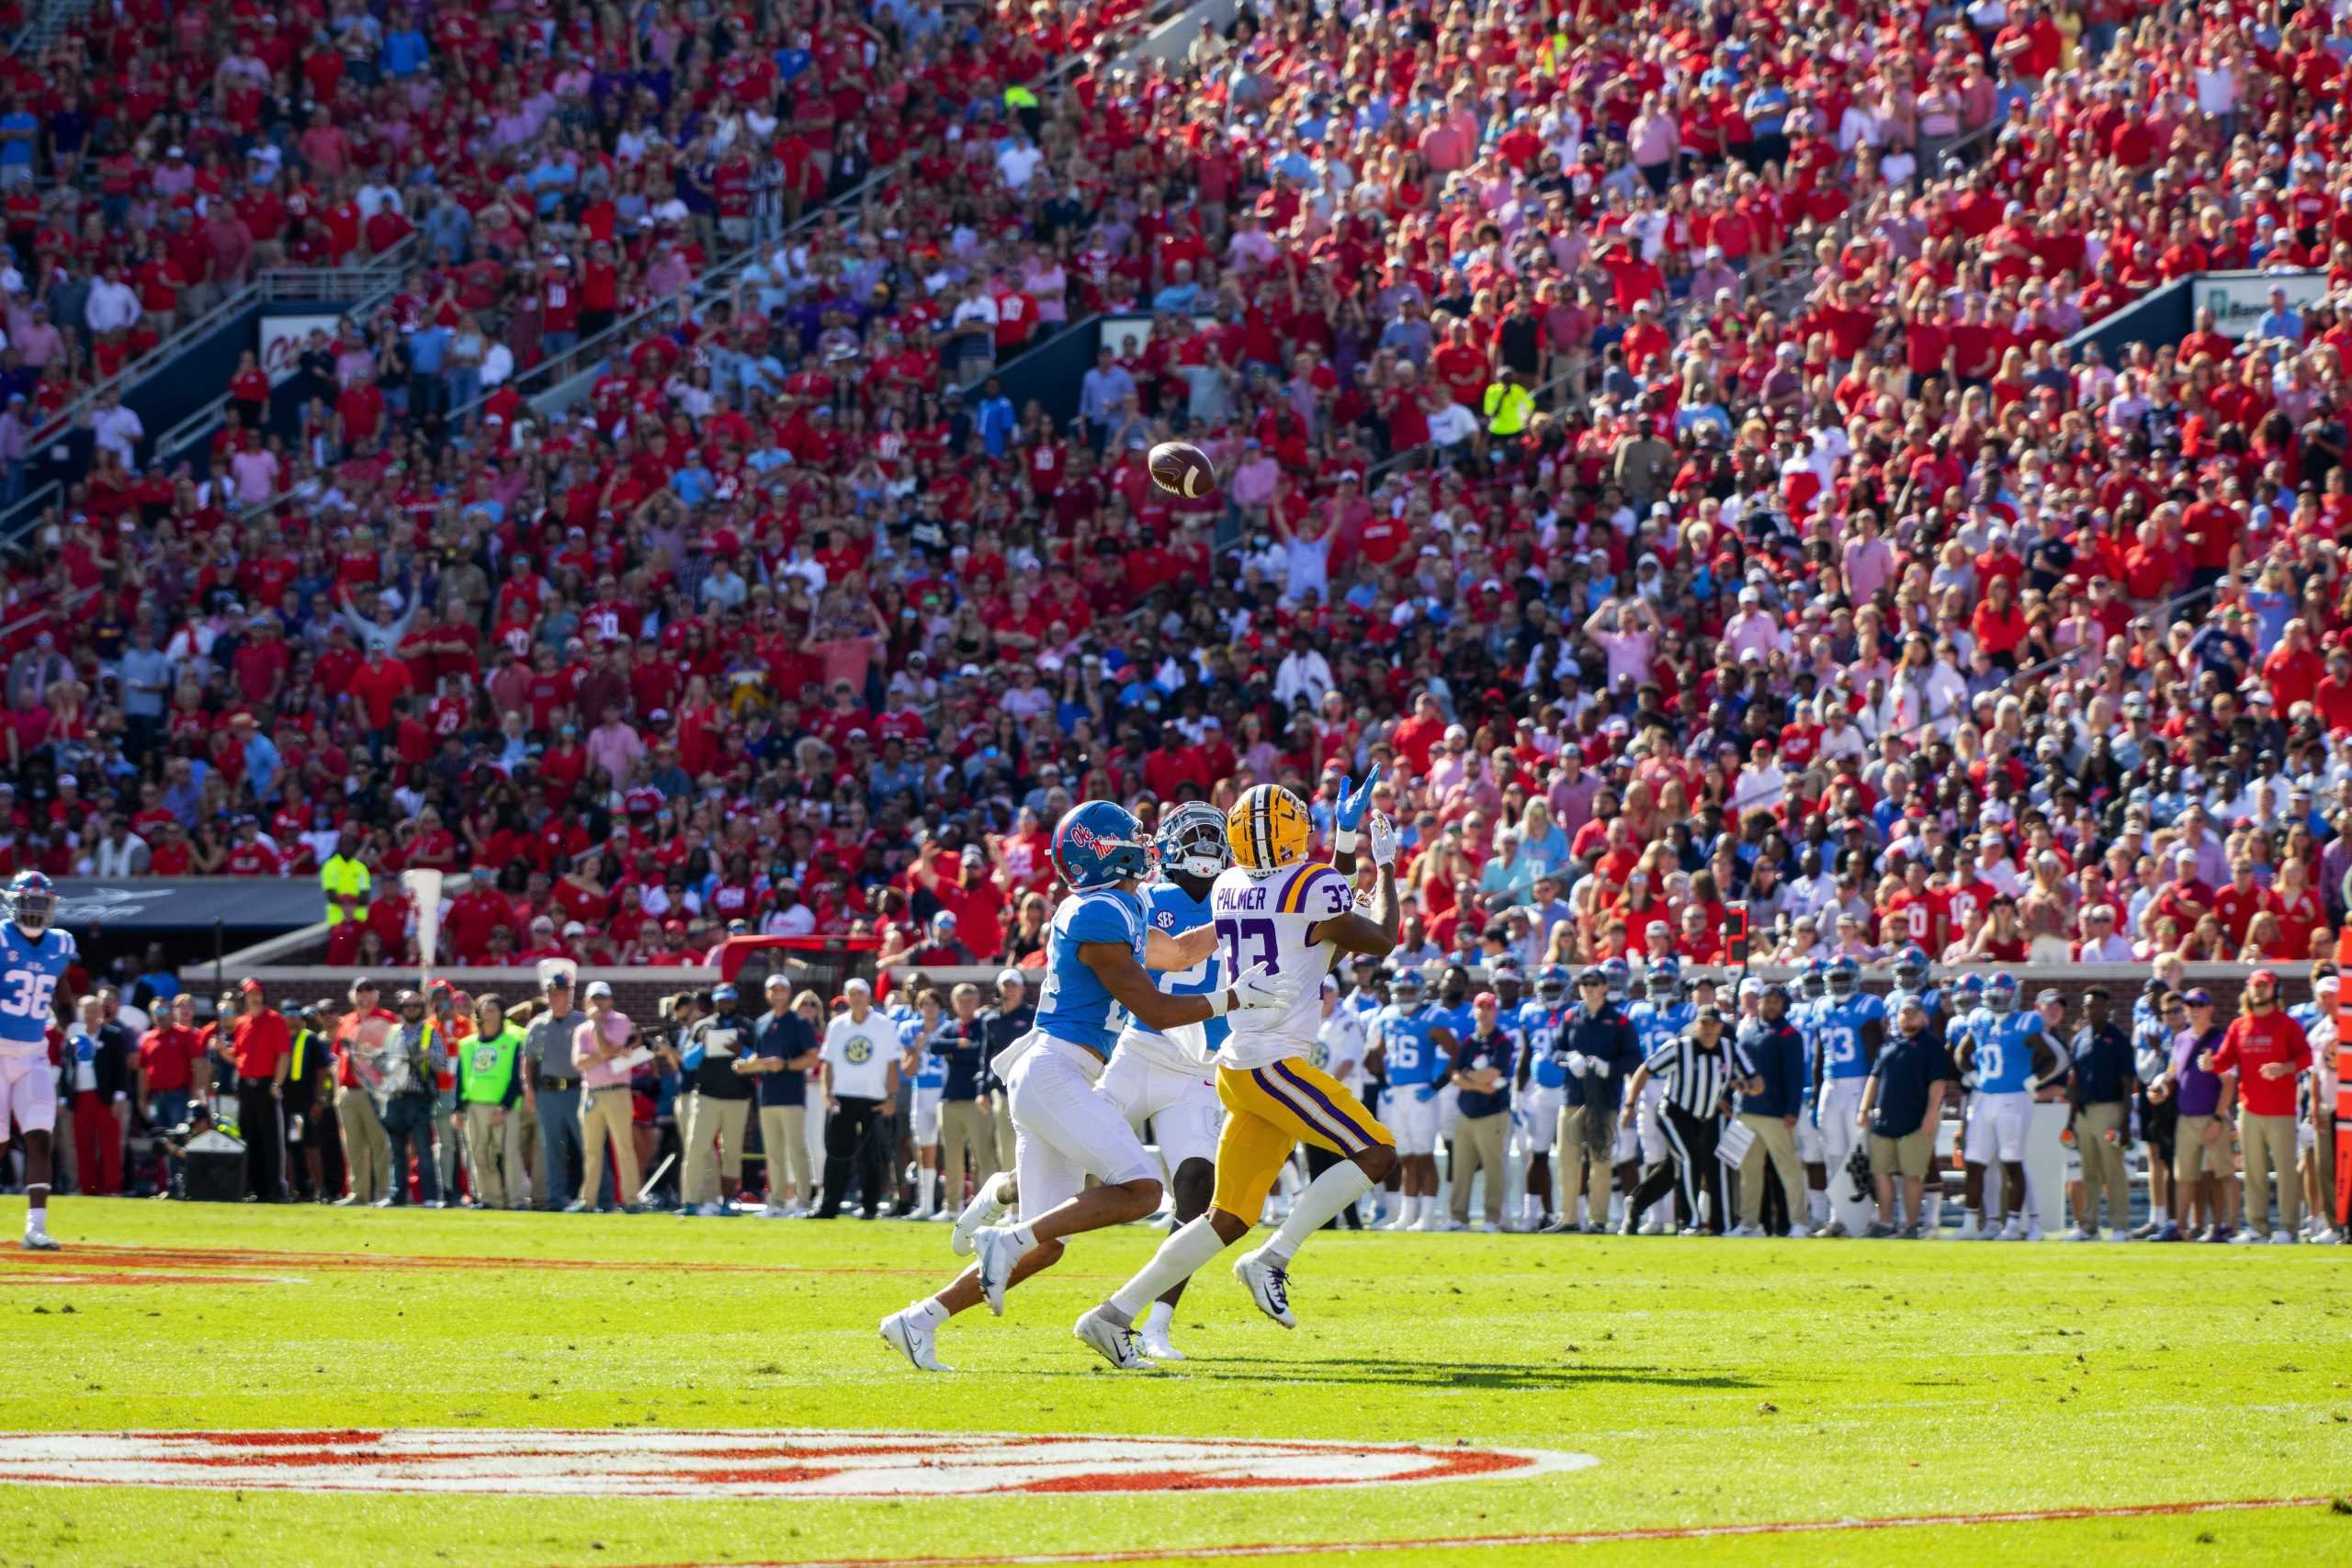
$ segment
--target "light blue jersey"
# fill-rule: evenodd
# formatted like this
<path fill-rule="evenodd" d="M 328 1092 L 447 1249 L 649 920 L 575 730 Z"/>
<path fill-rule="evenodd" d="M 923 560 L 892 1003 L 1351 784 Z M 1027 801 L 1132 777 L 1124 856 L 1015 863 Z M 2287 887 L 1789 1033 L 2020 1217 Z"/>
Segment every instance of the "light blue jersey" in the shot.
<path fill-rule="evenodd" d="M 17 1057 L 47 1055 L 47 1031 L 54 1021 L 53 999 L 78 952 L 72 935 L 52 926 L 35 940 L 11 921 L 0 922 L 0 1055 Z"/>
<path fill-rule="evenodd" d="M 1564 1029 L 1572 1004 L 1548 1005 L 1537 999 L 1523 1003 L 1512 1022 L 1527 1043 L 1531 1063 L 1531 1082 L 1543 1089 L 1565 1089 L 1567 1077 L 1566 1067 L 1554 1057 L 1555 1046 Z"/>
<path fill-rule="evenodd" d="M 1634 1004 L 1627 1010 L 1627 1017 L 1634 1026 L 1645 1058 L 1653 1055 L 1666 1043 L 1684 1032 L 1695 1021 L 1696 1010 L 1694 1004 L 1683 1002 L 1662 1005 L 1644 1000 Z"/>
<path fill-rule="evenodd" d="M 1130 1023 L 1129 1015 L 1079 955 L 1080 947 L 1096 942 L 1128 945 L 1138 965 L 1143 961 L 1148 926 L 1142 902 L 1136 894 L 1111 886 L 1071 894 L 1057 908 L 1049 926 L 1046 970 L 1035 1021 L 1036 1029 L 1045 1035 L 1079 1044 L 1107 1060 L 1120 1032 Z"/>
<path fill-rule="evenodd" d="M 901 1044 L 916 1052 L 916 1064 L 911 1085 L 918 1090 L 939 1090 L 944 1089 L 945 1063 L 931 1049 L 933 1039 L 943 1036 L 952 1040 L 957 1033 L 955 1020 L 944 1014 L 936 1029 L 927 1027 L 919 1014 L 899 1023 Z"/>
<path fill-rule="evenodd" d="M 1815 1017 L 1822 1073 L 1826 1079 L 1867 1078 L 1870 1067 L 1863 1039 L 1867 1026 L 1874 1021 L 1883 1027 L 1886 1016 L 1884 1002 L 1877 996 L 1859 991 L 1850 997 L 1825 998 L 1818 1006 Z"/>
<path fill-rule="evenodd" d="M 1175 937 L 1211 922 L 1208 897 L 1194 898 L 1181 886 L 1170 881 L 1151 884 L 1139 890 L 1145 914 L 1152 929 Z M 1218 957 L 1214 953 L 1201 964 L 1182 972 L 1153 972 L 1159 988 L 1172 995 L 1197 996 L 1212 994 L 1223 982 Z M 1230 1033 L 1229 1020 L 1222 1015 L 1208 1018 L 1204 1025 L 1207 1050 L 1213 1056 Z M 1137 1024 L 1133 1026 L 1136 1032 L 1159 1041 L 1166 1038 Z"/>
<path fill-rule="evenodd" d="M 2027 1080 L 2035 1068 L 2032 1041 L 2045 1033 L 2045 1023 L 2038 1012 L 2021 1010 L 2004 1014 L 1988 1014 L 1985 1025 L 1975 1032 L 1976 1049 L 1973 1059 L 1980 1092 L 1990 1094 L 2027 1093 Z"/>
<path fill-rule="evenodd" d="M 1390 1091 L 1428 1088 L 1442 1082 L 1451 1073 L 1451 1062 L 1447 1050 L 1436 1042 L 1436 1032 L 1446 1027 L 1442 1010 L 1424 1003 L 1408 1011 L 1391 1004 L 1374 1016 L 1374 1029 L 1384 1051 L 1385 1077 Z"/>

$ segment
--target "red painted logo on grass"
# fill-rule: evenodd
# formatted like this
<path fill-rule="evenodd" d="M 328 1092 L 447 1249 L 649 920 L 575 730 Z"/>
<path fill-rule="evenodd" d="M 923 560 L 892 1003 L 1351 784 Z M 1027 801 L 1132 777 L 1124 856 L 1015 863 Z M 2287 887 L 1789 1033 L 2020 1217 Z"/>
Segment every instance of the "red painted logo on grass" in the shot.
<path fill-rule="evenodd" d="M 1593 1456 L 1546 1450 L 1285 1440 L 808 1430 L 641 1431 L 411 1429 L 0 1434 L 0 1484 L 128 1485 L 319 1493 L 529 1495 L 557 1496 L 791 1499 L 1141 1493 L 1361 1486 L 1529 1476 L 1589 1468 Z"/>

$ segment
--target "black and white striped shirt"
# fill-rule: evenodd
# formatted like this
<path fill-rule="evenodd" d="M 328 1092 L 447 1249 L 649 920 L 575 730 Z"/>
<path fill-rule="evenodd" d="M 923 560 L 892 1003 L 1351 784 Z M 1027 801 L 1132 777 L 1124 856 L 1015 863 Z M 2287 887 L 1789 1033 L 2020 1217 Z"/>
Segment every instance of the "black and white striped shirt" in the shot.
<path fill-rule="evenodd" d="M 1731 1057 L 1729 1039 L 1722 1039 L 1715 1049 L 1705 1048 L 1691 1035 L 1675 1037 L 1653 1054 L 1644 1065 L 1651 1077 L 1661 1085 L 1666 1103 L 1701 1119 L 1713 1116 L 1738 1070 Z"/>

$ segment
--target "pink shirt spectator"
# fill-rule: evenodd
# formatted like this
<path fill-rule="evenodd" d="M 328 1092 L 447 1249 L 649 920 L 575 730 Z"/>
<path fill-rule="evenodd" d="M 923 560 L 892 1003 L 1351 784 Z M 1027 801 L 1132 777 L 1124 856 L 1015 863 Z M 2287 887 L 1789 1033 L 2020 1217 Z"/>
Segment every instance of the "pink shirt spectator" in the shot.
<path fill-rule="evenodd" d="M 605 1044 L 599 1037 L 598 1024 L 593 1017 L 575 1030 L 572 1045 L 572 1062 L 579 1068 L 583 1088 L 589 1089 L 628 1085 L 630 1077 L 630 1069 L 619 1066 L 620 1058 L 599 1062 L 594 1054 Z M 630 1021 L 615 1010 L 606 1017 L 619 1020 L 625 1026 Z"/>

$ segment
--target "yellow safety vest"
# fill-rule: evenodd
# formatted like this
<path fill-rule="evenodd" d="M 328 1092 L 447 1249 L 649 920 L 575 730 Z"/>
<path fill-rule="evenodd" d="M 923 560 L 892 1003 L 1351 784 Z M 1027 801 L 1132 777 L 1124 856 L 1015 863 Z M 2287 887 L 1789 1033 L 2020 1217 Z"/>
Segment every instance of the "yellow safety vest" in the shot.
<path fill-rule="evenodd" d="M 366 865 L 357 860 L 337 855 L 328 859 L 320 871 L 320 881 L 328 901 L 326 919 L 330 925 L 338 924 L 347 916 L 338 900 L 346 897 L 365 900 L 371 888 L 371 876 Z"/>
<path fill-rule="evenodd" d="M 1005 89 L 1004 101 L 1009 108 L 1038 107 L 1039 100 L 1034 92 L 1024 86 L 1017 85 Z"/>
<path fill-rule="evenodd" d="M 1489 385 L 1484 395 L 1484 407 L 1490 434 L 1498 436 L 1517 435 L 1526 430 L 1534 407 L 1532 396 L 1524 387 L 1507 381 L 1498 381 Z"/>

